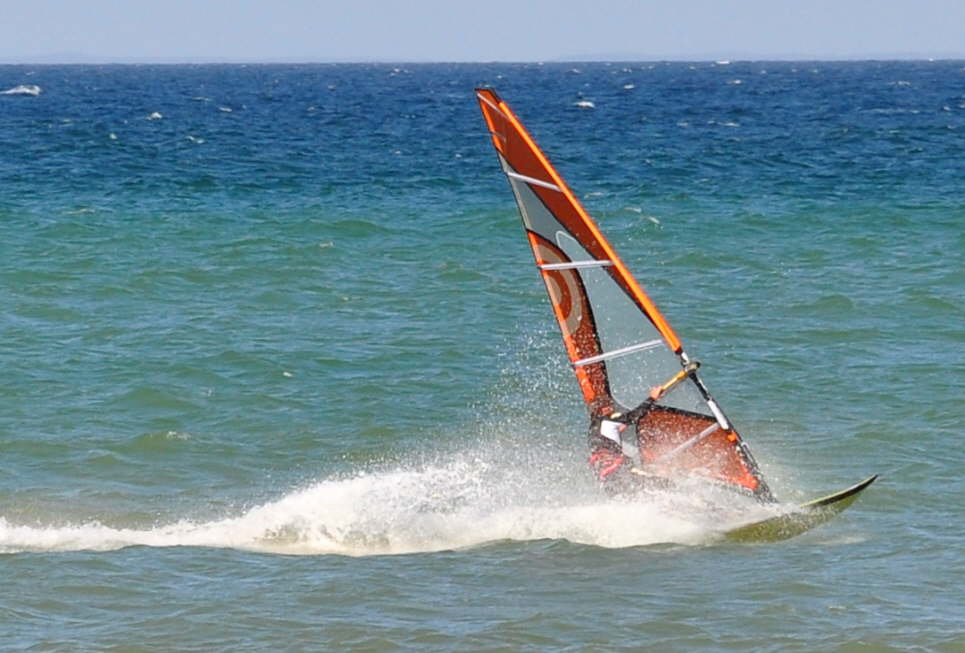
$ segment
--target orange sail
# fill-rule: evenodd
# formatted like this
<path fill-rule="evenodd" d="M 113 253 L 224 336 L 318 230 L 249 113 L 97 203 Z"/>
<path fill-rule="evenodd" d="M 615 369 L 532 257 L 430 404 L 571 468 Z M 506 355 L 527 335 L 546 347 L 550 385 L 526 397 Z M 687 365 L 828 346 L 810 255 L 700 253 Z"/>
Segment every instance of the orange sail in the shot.
<path fill-rule="evenodd" d="M 746 445 L 708 392 L 673 329 L 631 273 L 510 108 L 490 89 L 477 89 L 477 98 L 503 169 L 512 188 L 537 265 L 547 289 L 566 350 L 591 418 L 605 417 L 615 411 L 629 413 L 655 395 L 659 397 L 652 410 L 640 417 L 637 424 L 639 459 L 651 472 L 667 476 L 694 475 L 747 490 L 766 501 L 773 498 Z"/>

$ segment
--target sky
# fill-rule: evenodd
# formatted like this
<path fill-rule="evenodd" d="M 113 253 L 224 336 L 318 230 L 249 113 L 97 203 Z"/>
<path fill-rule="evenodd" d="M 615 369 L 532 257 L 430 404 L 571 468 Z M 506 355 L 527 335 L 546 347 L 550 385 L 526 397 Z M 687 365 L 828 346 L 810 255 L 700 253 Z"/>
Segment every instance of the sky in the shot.
<path fill-rule="evenodd" d="M 965 0 L 315 0 L 0 0 L 0 63 L 75 62 L 182 62 L 361 61 L 365 62 L 627 60 L 965 58 Z"/>

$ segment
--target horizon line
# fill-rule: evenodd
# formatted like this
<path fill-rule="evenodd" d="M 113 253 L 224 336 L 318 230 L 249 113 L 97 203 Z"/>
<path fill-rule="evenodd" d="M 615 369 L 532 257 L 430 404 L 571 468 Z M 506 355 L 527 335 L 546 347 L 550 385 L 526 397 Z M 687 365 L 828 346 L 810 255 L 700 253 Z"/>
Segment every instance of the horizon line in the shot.
<path fill-rule="evenodd" d="M 635 55 L 628 53 L 570 55 L 539 59 L 452 59 L 390 58 L 375 57 L 371 58 L 305 56 L 244 58 L 228 56 L 166 57 L 120 57 L 89 55 L 78 53 L 57 53 L 46 55 L 18 56 L 0 56 L 0 65 L 188 65 L 223 64 L 246 65 L 295 64 L 547 64 L 570 63 L 653 63 L 669 62 L 690 63 L 747 62 L 850 62 L 873 61 L 917 61 L 928 62 L 965 60 L 965 53 L 937 53 L 933 54 L 900 52 L 838 55 L 735 53 L 730 54 L 660 55 Z"/>

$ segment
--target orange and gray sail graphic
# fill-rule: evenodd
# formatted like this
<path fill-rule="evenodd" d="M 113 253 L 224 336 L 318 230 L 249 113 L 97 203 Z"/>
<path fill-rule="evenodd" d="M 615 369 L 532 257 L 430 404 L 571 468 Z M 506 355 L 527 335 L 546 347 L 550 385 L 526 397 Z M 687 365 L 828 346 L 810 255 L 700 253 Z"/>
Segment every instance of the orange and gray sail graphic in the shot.
<path fill-rule="evenodd" d="M 743 440 L 706 389 L 672 327 L 615 252 L 603 234 L 507 104 L 491 89 L 477 89 L 477 97 L 501 164 L 511 186 L 541 276 L 545 284 L 569 359 L 592 419 L 616 412 L 629 413 L 656 393 L 660 399 L 637 422 L 640 460 L 654 472 L 670 476 L 694 475 L 737 486 L 767 500 L 772 496 Z"/>

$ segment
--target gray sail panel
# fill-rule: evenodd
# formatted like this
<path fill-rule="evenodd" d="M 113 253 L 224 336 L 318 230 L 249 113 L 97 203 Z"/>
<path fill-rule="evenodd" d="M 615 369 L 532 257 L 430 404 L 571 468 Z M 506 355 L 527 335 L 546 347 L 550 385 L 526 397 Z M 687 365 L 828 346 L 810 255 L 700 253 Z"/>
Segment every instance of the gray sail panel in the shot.
<path fill-rule="evenodd" d="M 573 267 L 582 280 L 588 302 L 593 312 L 594 325 L 602 350 L 606 373 L 612 398 L 625 408 L 633 408 L 648 398 L 650 389 L 664 382 L 680 370 L 680 359 L 668 346 L 657 329 L 608 272 L 577 240 L 570 235 L 519 175 L 509 177 L 526 228 L 558 246 L 569 261 L 587 264 Z M 681 384 L 659 401 L 664 405 L 709 415 L 709 409 L 697 390 L 688 384 Z M 636 347 L 642 344 L 655 343 L 650 347 L 642 348 L 626 355 L 609 358 L 608 353 Z"/>

